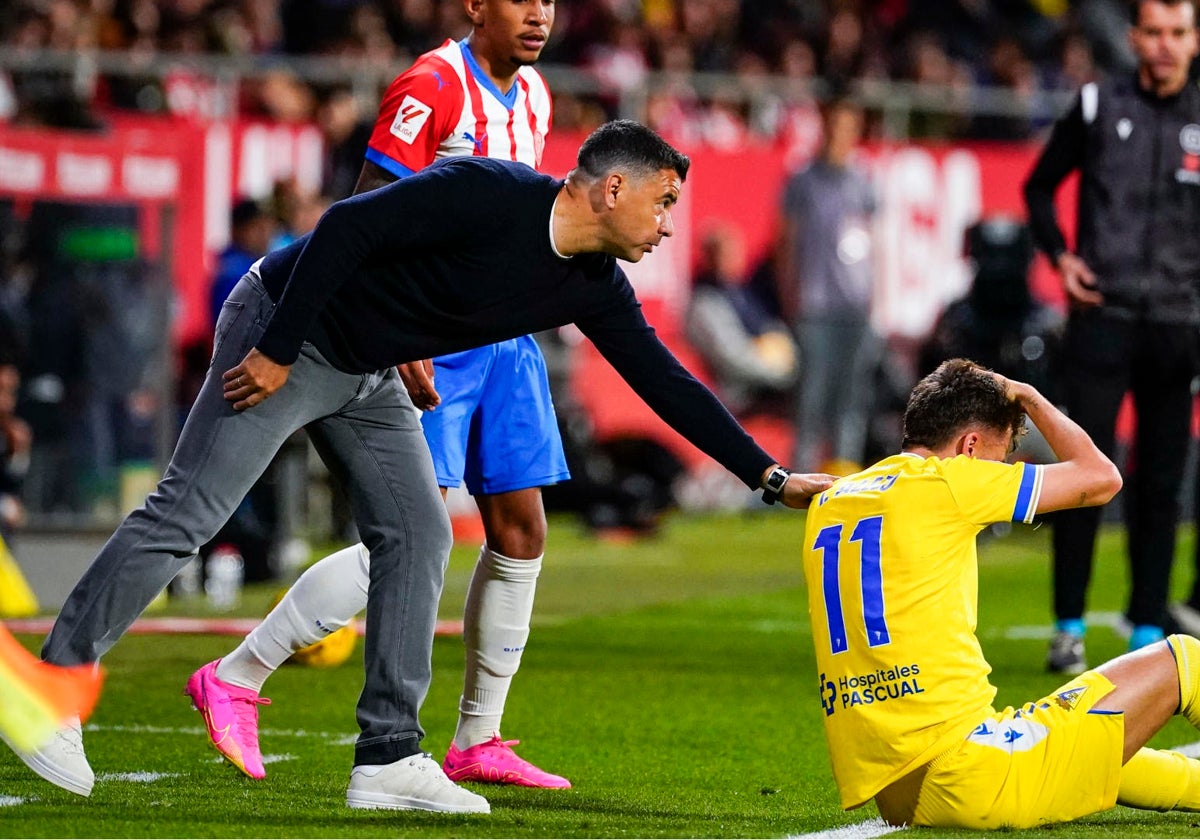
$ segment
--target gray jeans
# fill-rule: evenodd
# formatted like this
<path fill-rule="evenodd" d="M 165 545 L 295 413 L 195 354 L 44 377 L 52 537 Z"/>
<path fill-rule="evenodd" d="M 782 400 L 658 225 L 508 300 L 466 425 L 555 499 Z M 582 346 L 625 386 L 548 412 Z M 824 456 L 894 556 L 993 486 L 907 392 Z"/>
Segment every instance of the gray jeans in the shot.
<path fill-rule="evenodd" d="M 238 283 L 223 308 L 216 327 L 214 354 L 204 386 L 192 407 L 164 477 L 143 506 L 127 517 L 71 592 L 43 646 L 43 659 L 61 665 L 95 662 L 110 649 L 157 594 L 227 520 L 285 440 L 304 425 L 329 470 L 345 485 L 361 537 L 371 554 L 366 630 L 365 684 L 356 713 L 362 731 L 355 749 L 355 764 L 386 764 L 417 752 L 423 736 L 417 713 L 428 689 L 437 607 L 452 540 L 448 516 L 440 495 L 419 418 L 395 370 L 361 375 L 344 373 L 329 365 L 313 347 L 306 343 L 283 388 L 258 406 L 236 413 L 223 396 L 222 373 L 238 363 L 260 337 L 274 307 L 256 275 L 248 274 Z"/>

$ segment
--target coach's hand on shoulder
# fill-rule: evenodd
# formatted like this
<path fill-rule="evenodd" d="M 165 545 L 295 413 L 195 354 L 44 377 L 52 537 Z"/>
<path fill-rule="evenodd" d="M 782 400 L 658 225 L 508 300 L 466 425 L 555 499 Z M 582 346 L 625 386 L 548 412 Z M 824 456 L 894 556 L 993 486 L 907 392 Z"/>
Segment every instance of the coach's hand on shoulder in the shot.
<path fill-rule="evenodd" d="M 277 363 L 253 347 L 242 362 L 223 374 L 224 383 L 223 396 L 228 401 L 233 402 L 233 408 L 239 411 L 258 405 L 281 388 L 287 381 L 290 371 L 290 366 Z"/>
<path fill-rule="evenodd" d="M 434 386 L 434 371 L 432 359 L 397 364 L 397 370 L 416 408 L 425 411 L 430 411 L 440 404 L 441 399 Z"/>
<path fill-rule="evenodd" d="M 781 503 L 788 507 L 796 509 L 806 509 L 809 505 L 812 497 L 830 487 L 837 477 L 822 473 L 805 474 L 801 473 L 792 473 L 788 478 L 780 497 Z"/>

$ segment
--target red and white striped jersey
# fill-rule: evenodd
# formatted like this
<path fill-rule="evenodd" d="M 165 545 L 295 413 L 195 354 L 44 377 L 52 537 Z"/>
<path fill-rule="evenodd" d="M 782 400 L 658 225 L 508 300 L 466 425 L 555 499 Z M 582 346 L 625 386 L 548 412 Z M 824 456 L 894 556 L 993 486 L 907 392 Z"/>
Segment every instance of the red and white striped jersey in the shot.
<path fill-rule="evenodd" d="M 509 92 L 500 92 L 478 64 L 466 41 L 450 41 L 423 55 L 391 83 L 383 98 L 365 158 L 398 177 L 404 177 L 443 157 L 473 155 L 517 161 L 536 168 L 540 165 L 552 114 L 550 91 L 540 74 L 530 66 L 521 67 Z"/>

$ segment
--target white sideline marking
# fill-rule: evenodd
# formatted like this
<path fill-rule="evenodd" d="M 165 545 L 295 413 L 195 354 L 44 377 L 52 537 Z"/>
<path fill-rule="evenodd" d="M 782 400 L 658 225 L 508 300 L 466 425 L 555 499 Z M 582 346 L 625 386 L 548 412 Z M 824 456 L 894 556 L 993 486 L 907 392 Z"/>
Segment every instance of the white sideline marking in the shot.
<path fill-rule="evenodd" d="M 789 840 L 835 840 L 839 838 L 877 838 L 896 831 L 902 830 L 888 824 L 881 818 L 873 818 L 856 824 L 827 829 L 815 832 L 797 835 L 789 835 Z"/>
<path fill-rule="evenodd" d="M 206 729 L 200 727 L 169 727 L 150 725 L 99 725 L 89 724 L 84 727 L 84 732 L 117 732 L 164 735 L 207 735 Z M 353 743 L 358 737 L 354 734 L 312 731 L 264 728 L 259 730 L 261 737 L 285 737 L 308 738 L 326 741 L 336 744 L 345 743 Z"/>
<path fill-rule="evenodd" d="M 210 618 L 152 617 L 137 619 L 126 632 L 130 634 L 199 634 L 245 636 L 261 622 L 261 618 L 218 617 Z M 9 619 L 4 622 L 11 632 L 43 635 L 51 630 L 55 619 L 49 616 L 25 619 Z M 461 636 L 463 631 L 462 620 L 440 620 L 436 623 L 435 636 Z M 365 622 L 357 621 L 355 626 L 359 636 L 365 635 Z"/>
<path fill-rule="evenodd" d="M 1196 758 L 1200 759 L 1200 741 L 1191 743 L 1171 748 L 1173 750 L 1191 758 Z"/>
<path fill-rule="evenodd" d="M 21 805 L 28 802 L 37 801 L 34 799 L 27 799 L 22 797 L 6 796 L 0 796 L 0 807 L 9 807 Z"/>
<path fill-rule="evenodd" d="M 1023 639 L 1037 639 L 1048 640 L 1054 634 L 1054 627 L 1050 625 L 1016 625 L 1003 628 L 1001 632 L 992 631 L 982 634 L 986 636 L 998 636 L 1008 639 L 1018 640 Z M 1128 623 L 1121 612 L 1088 612 L 1084 618 L 1089 626 L 1099 626 L 1108 627 L 1124 637 L 1128 637 Z M 1122 633 L 1122 624 L 1126 628 Z"/>
<path fill-rule="evenodd" d="M 264 765 L 287 761 L 295 760 L 299 757 L 291 754 L 284 753 L 282 754 L 272 754 L 264 755 L 262 758 Z"/>
<path fill-rule="evenodd" d="M 137 772 L 124 772 L 102 773 L 97 778 L 98 781 L 124 781 L 138 783 L 152 783 L 164 779 L 177 777 L 182 774 L 176 773 L 168 773 L 158 772 L 141 771 Z"/>

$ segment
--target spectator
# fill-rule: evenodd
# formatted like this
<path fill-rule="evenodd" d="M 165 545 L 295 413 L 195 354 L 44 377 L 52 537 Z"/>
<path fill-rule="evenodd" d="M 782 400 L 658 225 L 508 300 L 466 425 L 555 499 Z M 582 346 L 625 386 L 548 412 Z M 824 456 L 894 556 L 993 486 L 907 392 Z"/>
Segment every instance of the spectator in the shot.
<path fill-rule="evenodd" d="M 129 208 L 112 208 L 108 223 L 122 225 L 126 233 L 119 247 L 87 253 L 80 247 L 75 268 L 84 328 L 83 344 L 84 396 L 81 422 L 78 428 L 84 497 L 87 508 L 101 517 L 113 517 L 137 503 L 137 476 L 152 482 L 166 372 L 170 288 L 167 276 L 139 256 L 135 212 Z"/>
<path fill-rule="evenodd" d="M 290 120 L 311 118 L 310 87 L 278 70 L 244 78 L 240 93 L 218 72 L 190 65 L 149 72 L 149 61 L 162 53 L 234 55 L 266 54 L 338 56 L 366 68 L 400 64 L 437 45 L 445 33 L 466 33 L 467 25 L 459 3 L 442 0 L 193 0 L 183 3 L 155 3 L 148 0 L 12 0 L 0 14 L 0 42 L 15 46 L 75 51 L 95 48 L 130 51 L 131 63 L 148 71 L 106 76 L 41 69 L 13 71 L 14 104 L 6 105 L 0 92 L 0 115 L 10 114 L 23 122 L 96 127 L 105 115 L 91 112 L 90 104 L 211 117 L 239 110 Z M 594 110 L 599 104 L 611 115 L 638 102 L 642 88 L 637 82 L 651 69 L 668 69 L 664 44 L 683 41 L 696 71 L 736 73 L 747 51 L 773 62 L 797 38 L 819 46 L 820 76 L 830 85 L 889 78 L 916 78 L 941 88 L 928 96 L 943 96 L 947 85 L 957 86 L 978 70 L 999 38 L 1012 38 L 1032 61 L 1056 61 L 1051 54 L 1065 27 L 1075 25 L 1088 36 L 1102 63 L 1121 62 L 1125 33 L 1111 24 L 1121 0 L 1082 0 L 1068 16 L 1064 0 L 886 0 L 876 3 L 737 2 L 733 0 L 656 0 L 647 3 L 617 2 L 566 4 L 559 12 L 566 25 L 546 51 L 546 61 L 589 66 L 606 90 L 580 94 L 588 101 L 585 115 L 570 108 L 563 116 L 585 126 L 595 122 Z M 923 70 L 911 73 L 904 55 L 915 32 L 932 40 L 954 71 L 940 83 L 937 54 L 921 42 Z M 913 124 L 916 136 L 945 137 L 961 128 L 957 120 L 943 120 L 941 108 L 921 115 Z M 749 139 L 774 137 L 755 126 Z M 966 97 L 954 105 L 969 108 Z"/>
<path fill-rule="evenodd" d="M 916 84 L 927 88 L 924 95 L 942 97 L 947 89 L 953 90 L 955 96 L 964 97 L 970 92 L 970 79 L 966 69 L 949 57 L 938 34 L 924 30 L 913 35 L 907 45 L 907 77 Z M 908 133 L 911 138 L 954 137 L 962 131 L 963 119 L 960 115 L 946 109 L 945 102 L 937 102 L 938 108 L 926 110 L 918 106 L 911 114 Z"/>
<path fill-rule="evenodd" d="M 980 75 L 989 88 L 1012 94 L 1010 106 L 1016 110 L 1007 114 L 980 113 L 971 121 L 970 130 L 971 136 L 982 139 L 1015 141 L 1029 138 L 1033 128 L 1033 111 L 1037 104 L 1037 95 L 1041 90 L 1034 65 L 1027 56 L 1018 40 L 1012 37 L 1003 37 L 996 40 L 989 49 L 986 71 Z"/>
<path fill-rule="evenodd" d="M 297 179 L 293 176 L 277 180 L 273 185 L 270 206 L 272 217 L 272 233 L 270 237 L 268 250 L 272 251 L 287 245 L 314 228 L 321 215 L 330 203 L 327 197 L 313 193 L 301 187 Z"/>
<path fill-rule="evenodd" d="M 23 480 L 29 466 L 32 443 L 32 434 L 29 426 L 15 413 L 20 382 L 18 367 L 9 360 L 0 358 L 0 537 L 7 541 L 14 530 L 22 526 L 25 519 L 25 509 L 21 493 Z"/>
<path fill-rule="evenodd" d="M 80 290 L 77 266 L 63 250 L 60 232 L 81 226 L 88 215 L 99 210 L 50 202 L 34 203 L 24 227 L 24 242 L 21 256 L 29 276 L 29 287 L 22 306 L 28 341 L 21 371 L 23 387 L 18 412 L 34 430 L 29 476 L 24 489 L 26 507 L 40 513 L 81 511 L 83 507 L 79 485 L 78 431 L 82 423 L 82 410 L 86 388 L 85 307 Z"/>
<path fill-rule="evenodd" d="M 785 151 L 785 163 L 792 171 L 808 164 L 819 150 L 821 141 L 821 114 L 813 93 L 813 86 L 816 69 L 816 59 L 814 51 L 808 42 L 798 38 L 789 41 L 784 47 L 780 60 L 780 68 L 785 81 L 786 96 L 774 135 Z"/>
<path fill-rule="evenodd" d="M 230 214 L 231 234 L 230 242 L 218 257 L 216 271 L 210 287 L 210 323 L 215 325 L 222 306 L 233 287 L 255 261 L 267 253 L 276 229 L 276 223 L 271 214 L 257 202 L 251 199 L 243 199 L 235 204 Z"/>
<path fill-rule="evenodd" d="M 1059 55 L 1059 63 L 1052 73 L 1049 87 L 1059 90 L 1073 92 L 1090 82 L 1096 81 L 1098 72 L 1090 43 L 1080 33 L 1069 33 L 1064 40 Z"/>
<path fill-rule="evenodd" d="M 1130 42 L 1139 60 L 1138 72 L 1083 86 L 1070 111 L 1058 121 L 1024 188 L 1035 242 L 1054 262 L 1070 302 L 1063 358 L 1064 401 L 1068 411 L 1104 452 L 1113 452 L 1117 413 L 1127 391 L 1132 391 L 1137 417 L 1137 470 L 1128 479 L 1128 540 L 1132 585 L 1125 617 L 1132 623 L 1131 651 L 1164 638 L 1169 575 L 1175 547 L 1179 492 L 1190 431 L 1192 381 L 1197 369 L 1196 327 L 1200 322 L 1200 253 L 1188 232 L 1196 226 L 1200 151 L 1200 88 L 1188 84 L 1189 65 L 1198 52 L 1195 5 L 1189 0 L 1140 0 L 1132 4 Z M 1100 509 L 1062 511 L 1054 521 L 1054 609 L 1057 629 L 1046 660 L 1052 672 L 1077 673 L 1086 670 L 1084 612 Z M 1063 181 L 1075 169 L 1080 172 L 1076 248 L 1071 251 L 1057 221 L 1054 194 Z"/>
<path fill-rule="evenodd" d="M 794 383 L 797 367 L 796 348 L 787 325 L 770 314 L 768 302 L 759 299 L 746 281 L 744 245 L 735 227 L 720 224 L 705 235 L 701 248 L 702 254 L 685 320 L 688 339 L 704 360 L 716 383 L 716 392 L 734 413 L 742 416 L 764 410 L 786 413 L 784 405 Z"/>
<path fill-rule="evenodd" d="M 955 357 L 968 358 L 1011 379 L 1026 382 L 1055 402 L 1062 385 L 1058 368 L 1064 317 L 1057 309 L 1034 298 L 1029 288 L 1028 276 L 1034 253 L 1032 238 L 1027 226 L 1007 216 L 992 216 L 972 225 L 965 233 L 965 252 L 975 271 L 968 294 L 950 304 L 940 316 L 928 340 L 919 351 L 918 374 L 924 376 L 936 369 L 941 362 Z M 1054 457 L 1035 428 L 1020 439 L 1020 458 L 1047 463 Z"/>
<path fill-rule="evenodd" d="M 800 350 L 800 373 L 796 409 L 796 437 L 794 463 L 805 470 L 833 460 L 828 471 L 839 475 L 861 465 L 864 456 L 873 379 L 882 354 L 882 340 L 869 324 L 874 279 L 871 227 L 877 204 L 869 177 L 853 157 L 863 134 L 864 115 L 860 107 L 844 97 L 828 103 L 824 112 L 824 140 L 820 155 L 810 166 L 791 177 L 785 187 L 782 295 Z"/>
<path fill-rule="evenodd" d="M 1007 216 L 992 216 L 972 225 L 965 233 L 965 252 L 975 271 L 968 294 L 950 304 L 941 315 L 922 350 L 918 373 L 923 376 L 933 371 L 944 360 L 957 357 L 968 358 L 1007 377 L 1029 383 L 1055 401 L 1061 384 L 1055 368 L 1064 318 L 1054 307 L 1036 300 L 1029 289 L 1028 276 L 1033 257 L 1033 241 L 1027 226 Z"/>
<path fill-rule="evenodd" d="M 322 182 L 322 191 L 333 200 L 339 200 L 352 194 L 356 183 L 373 125 L 369 118 L 364 116 L 351 89 L 345 86 L 338 86 L 326 92 L 319 102 L 316 114 L 317 122 L 321 130 L 325 146 L 325 155 Z"/>

